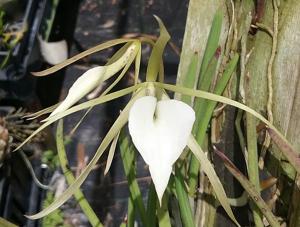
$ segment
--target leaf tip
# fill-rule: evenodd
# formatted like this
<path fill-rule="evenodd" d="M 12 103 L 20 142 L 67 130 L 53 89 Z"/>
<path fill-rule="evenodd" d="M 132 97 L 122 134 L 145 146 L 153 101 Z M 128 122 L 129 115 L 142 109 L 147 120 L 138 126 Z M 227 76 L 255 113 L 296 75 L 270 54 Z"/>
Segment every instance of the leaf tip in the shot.
<path fill-rule="evenodd" d="M 28 219 L 34 220 L 39 218 L 34 217 L 37 215 L 23 215 Z"/>
<path fill-rule="evenodd" d="M 166 35 L 164 36 L 168 37 L 169 40 L 170 36 L 163 22 L 160 17 L 156 16 L 158 15 L 153 14 L 154 18 L 155 18 L 159 25 L 160 31 L 160 33 Z"/>
<path fill-rule="evenodd" d="M 48 74 L 44 74 L 44 72 L 45 70 L 41 71 L 35 72 L 30 72 L 33 76 L 37 76 L 37 77 L 45 75 L 46 75 Z"/>

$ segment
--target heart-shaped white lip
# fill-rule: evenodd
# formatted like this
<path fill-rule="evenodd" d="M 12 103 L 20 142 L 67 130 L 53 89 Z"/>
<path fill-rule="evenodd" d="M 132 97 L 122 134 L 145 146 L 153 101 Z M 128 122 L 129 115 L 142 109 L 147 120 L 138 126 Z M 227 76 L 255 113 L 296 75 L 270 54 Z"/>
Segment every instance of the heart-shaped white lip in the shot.
<path fill-rule="evenodd" d="M 130 110 L 128 124 L 130 135 L 135 146 L 145 161 L 149 166 L 150 173 L 160 202 L 167 186 L 172 170 L 172 166 L 182 153 L 186 145 L 195 120 L 195 112 L 189 105 L 177 100 L 167 100 L 157 101 L 156 97 L 146 96 L 139 99 L 135 102 Z"/>

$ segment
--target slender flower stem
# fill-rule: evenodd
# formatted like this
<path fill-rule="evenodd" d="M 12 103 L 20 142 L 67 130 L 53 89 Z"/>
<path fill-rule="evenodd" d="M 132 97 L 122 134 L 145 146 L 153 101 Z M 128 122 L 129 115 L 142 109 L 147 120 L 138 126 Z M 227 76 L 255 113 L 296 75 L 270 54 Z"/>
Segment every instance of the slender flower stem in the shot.
<path fill-rule="evenodd" d="M 134 148 L 132 144 L 131 145 L 128 138 L 123 131 L 122 133 L 121 131 L 120 138 L 120 150 L 124 168 L 125 174 L 127 178 L 129 186 L 130 195 L 132 199 L 135 203 L 137 207 L 140 214 L 141 220 L 143 224 L 143 226 L 147 227 L 149 222 L 148 219 L 144 205 L 140 189 L 137 182 L 135 175 L 135 168 L 134 170 L 135 164 L 134 165 L 135 157 L 135 153 Z"/>
<path fill-rule="evenodd" d="M 261 191 L 259 177 L 258 157 L 257 148 L 257 142 L 256 123 L 255 125 L 256 119 L 248 113 L 246 113 L 247 134 L 248 156 L 248 173 L 250 182 L 254 185 L 256 189 L 259 193 Z M 264 225 L 262 221 L 262 216 L 260 211 L 256 205 L 252 203 L 251 202 L 252 213 L 253 211 L 253 216 L 255 224 L 256 227 L 263 227 Z"/>
<path fill-rule="evenodd" d="M 67 181 L 70 186 L 75 180 L 74 176 L 69 168 L 69 164 L 67 158 L 63 140 L 63 120 L 60 120 L 58 124 L 56 136 L 58 155 L 61 167 Z M 79 188 L 74 194 L 75 198 L 79 204 L 82 210 L 85 214 L 89 221 L 93 227 L 103 227 L 103 225 L 100 221 L 88 202 L 85 198 L 83 194 Z"/>
<path fill-rule="evenodd" d="M 183 226 L 188 227 L 193 227 L 195 226 L 194 221 L 194 219 L 191 207 L 189 201 L 188 195 L 185 188 L 184 184 L 183 177 L 178 167 L 176 167 L 175 170 L 175 177 L 174 175 L 176 191 L 177 197 L 179 204 L 180 211 L 183 224 Z"/>

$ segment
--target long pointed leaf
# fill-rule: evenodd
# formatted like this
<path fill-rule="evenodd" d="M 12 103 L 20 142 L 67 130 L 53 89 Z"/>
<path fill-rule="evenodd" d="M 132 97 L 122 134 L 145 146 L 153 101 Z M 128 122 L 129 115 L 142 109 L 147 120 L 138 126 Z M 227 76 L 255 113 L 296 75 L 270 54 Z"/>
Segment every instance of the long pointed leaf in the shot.
<path fill-rule="evenodd" d="M 61 63 L 54 66 L 48 69 L 38 72 L 33 72 L 31 73 L 35 76 L 39 76 L 39 77 L 48 75 L 53 73 L 79 60 L 80 59 L 92 54 L 116 45 L 123 43 L 129 42 L 136 41 L 136 39 L 126 39 L 122 38 L 124 39 L 117 39 L 108 41 L 104 43 L 98 45 L 80 53 L 66 60 Z"/>
<path fill-rule="evenodd" d="M 192 58 L 189 66 L 187 74 L 184 78 L 183 85 L 184 87 L 191 88 L 191 89 L 195 87 L 195 84 L 197 80 L 197 73 L 199 57 L 197 52 L 193 54 L 191 58 Z M 192 97 L 183 95 L 180 100 L 190 105 L 192 104 Z"/>
<path fill-rule="evenodd" d="M 149 226 L 156 226 L 157 219 L 156 218 L 156 214 L 157 200 L 158 202 L 157 196 L 153 182 L 151 182 L 150 187 L 149 185 L 147 200 L 148 198 L 147 205 L 147 214 L 149 221 Z"/>
<path fill-rule="evenodd" d="M 170 36 L 165 27 L 162 21 L 156 15 L 155 18 L 158 21 L 160 29 L 160 35 L 157 41 L 156 41 L 150 56 L 147 69 L 146 76 L 146 80 L 149 81 L 156 81 L 158 75 L 159 69 L 160 71 L 160 66 L 162 59 L 163 52 L 168 41 L 169 41 L 170 37 Z"/>
<path fill-rule="evenodd" d="M 141 192 L 138 184 L 136 178 L 134 161 L 135 157 L 135 151 L 134 146 L 131 142 L 130 144 L 130 139 L 125 134 L 123 130 L 120 141 L 120 151 L 122 158 L 124 170 L 128 181 L 128 184 L 131 198 L 132 198 L 140 215 L 143 226 L 148 227 L 152 227 L 150 226 L 149 225 L 148 216 L 147 216 L 143 201 Z"/>
<path fill-rule="evenodd" d="M 141 52 L 141 47 L 140 45 L 139 50 L 135 59 L 135 71 L 134 80 L 134 84 L 135 86 L 138 82 L 140 69 L 141 58 L 142 50 Z"/>
<path fill-rule="evenodd" d="M 195 227 L 193 214 L 186 189 L 184 183 L 184 179 L 178 167 L 175 167 L 175 174 L 174 179 L 175 183 L 176 193 L 179 205 L 181 218 L 182 218 L 182 222 L 185 227 Z"/>
<path fill-rule="evenodd" d="M 200 75 L 198 84 L 198 88 L 202 84 L 203 84 L 202 80 L 204 79 L 203 77 L 210 63 L 211 59 L 213 59 L 219 44 L 219 40 L 221 32 L 223 15 L 222 11 L 218 10 L 214 16 L 208 39 L 203 57 L 202 64 L 201 62 Z"/>

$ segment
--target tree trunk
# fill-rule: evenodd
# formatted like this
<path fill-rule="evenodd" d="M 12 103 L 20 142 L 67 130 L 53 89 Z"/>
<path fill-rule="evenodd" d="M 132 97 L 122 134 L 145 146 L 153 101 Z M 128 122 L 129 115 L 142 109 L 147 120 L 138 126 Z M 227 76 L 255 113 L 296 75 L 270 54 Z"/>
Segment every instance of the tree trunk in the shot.
<path fill-rule="evenodd" d="M 220 46 L 223 53 L 219 68 L 219 72 L 234 52 L 240 53 L 240 62 L 224 95 L 245 103 L 253 109 L 269 118 L 274 116 L 274 125 L 283 133 L 296 149 L 300 151 L 300 140 L 298 136 L 300 129 L 298 121 L 300 117 L 300 97 L 298 93 L 298 81 L 300 66 L 300 1 L 296 0 L 276 1 L 266 0 L 248 1 L 234 1 L 226 0 L 218 1 L 190 0 L 188 15 L 177 82 L 181 84 L 187 74 L 188 69 L 193 53 L 197 52 L 201 61 L 214 14 L 219 9 L 223 10 L 224 18 Z M 293 168 L 285 161 L 276 146 L 271 144 L 265 159 L 265 167 L 261 173 L 266 176 L 270 173 L 278 179 L 278 184 L 271 191 L 280 191 L 280 198 L 273 203 L 269 201 L 276 216 L 280 217 L 290 226 L 300 226 L 300 192 L 296 183 L 296 174 Z M 226 108 L 222 116 L 214 120 L 214 131 L 210 134 L 215 134 L 217 129 L 222 130 L 217 136 L 217 142 L 221 144 L 224 151 L 241 169 L 246 167 L 242 158 L 238 140 L 235 134 L 234 124 L 236 111 L 232 108 Z M 226 172 L 221 162 L 215 159 L 216 170 L 223 181 L 228 197 L 238 197 L 240 193 L 233 178 Z M 237 208 L 238 219 L 246 225 L 248 219 L 252 220 L 252 215 L 247 213 L 244 206 L 241 213 L 241 208 Z M 231 226 L 230 221 L 225 222 L 218 212 L 216 226 Z M 211 223 L 211 215 L 202 213 L 201 223 Z M 206 210 L 211 210 L 211 204 L 202 202 L 201 209 Z M 260 133 L 257 139 L 259 148 L 265 136 Z M 259 122 L 254 119 L 250 120 L 254 126 L 258 126 Z M 200 205 L 193 204 L 195 208 Z M 278 10 L 278 22 L 277 19 L 277 8 Z M 270 94 L 274 96 L 270 99 Z M 249 134 L 246 127 L 245 131 Z"/>

